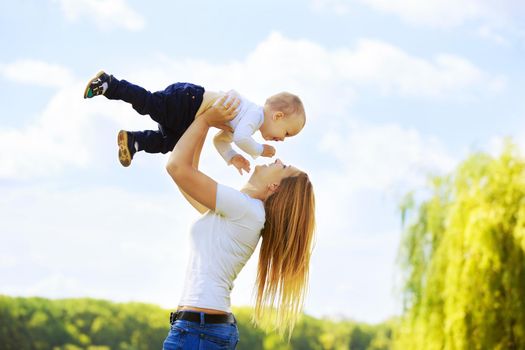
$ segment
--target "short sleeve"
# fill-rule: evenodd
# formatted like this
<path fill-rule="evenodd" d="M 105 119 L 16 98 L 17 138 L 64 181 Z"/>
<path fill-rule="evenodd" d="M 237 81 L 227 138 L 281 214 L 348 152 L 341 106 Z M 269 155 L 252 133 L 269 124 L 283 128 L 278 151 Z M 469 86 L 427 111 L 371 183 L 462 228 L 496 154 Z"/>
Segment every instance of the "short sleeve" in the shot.
<path fill-rule="evenodd" d="M 230 187 L 219 184 L 217 184 L 216 207 L 215 212 L 223 216 L 227 217 L 231 219 L 237 219 L 243 216 L 247 210 L 249 204 L 245 195 L 239 191 Z"/>

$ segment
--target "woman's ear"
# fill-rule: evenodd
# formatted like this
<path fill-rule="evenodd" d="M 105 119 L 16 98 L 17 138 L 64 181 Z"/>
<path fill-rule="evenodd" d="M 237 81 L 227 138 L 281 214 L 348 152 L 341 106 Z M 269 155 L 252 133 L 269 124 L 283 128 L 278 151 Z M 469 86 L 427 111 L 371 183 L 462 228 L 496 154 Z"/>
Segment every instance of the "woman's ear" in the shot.
<path fill-rule="evenodd" d="M 276 192 L 279 186 L 279 184 L 277 183 L 272 183 L 267 186 L 267 190 L 268 196 L 269 196 Z"/>

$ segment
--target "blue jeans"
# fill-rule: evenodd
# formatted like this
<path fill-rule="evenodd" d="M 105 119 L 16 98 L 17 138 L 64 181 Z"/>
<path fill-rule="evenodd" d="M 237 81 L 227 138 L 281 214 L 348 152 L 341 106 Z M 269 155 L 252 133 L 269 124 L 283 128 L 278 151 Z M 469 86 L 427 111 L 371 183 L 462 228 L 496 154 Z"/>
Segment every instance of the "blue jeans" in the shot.
<path fill-rule="evenodd" d="M 224 323 L 216 324 L 192 322 L 183 320 L 176 320 L 171 326 L 169 333 L 164 342 L 163 346 L 163 350 L 191 350 L 195 349 L 204 350 L 210 350 L 235 349 L 239 338 L 239 333 L 236 323 Z"/>

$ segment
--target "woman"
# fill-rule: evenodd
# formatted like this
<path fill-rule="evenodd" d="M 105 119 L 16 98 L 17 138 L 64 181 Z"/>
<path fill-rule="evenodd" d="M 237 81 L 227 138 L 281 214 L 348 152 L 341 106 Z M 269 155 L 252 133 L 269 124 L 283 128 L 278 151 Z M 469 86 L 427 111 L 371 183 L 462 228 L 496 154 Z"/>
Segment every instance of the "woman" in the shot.
<path fill-rule="evenodd" d="M 181 349 L 234 349 L 238 341 L 238 329 L 230 308 L 230 294 L 235 278 L 251 255 L 262 235 L 256 286 L 255 320 L 270 319 L 281 333 L 292 330 L 294 323 L 301 311 L 307 283 L 314 228 L 314 198 L 313 189 L 307 175 L 293 166 L 286 166 L 279 160 L 265 166 L 256 166 L 253 174 L 246 185 L 239 191 L 219 184 L 198 170 L 198 163 L 203 144 L 210 126 L 228 128 L 224 123 L 235 116 L 239 100 L 227 101 L 225 96 L 220 102 L 196 119 L 177 143 L 165 167 L 185 197 L 203 216 L 192 226 L 190 258 L 183 293 L 177 312 L 172 314 L 170 332 L 164 343 L 164 350 Z"/>

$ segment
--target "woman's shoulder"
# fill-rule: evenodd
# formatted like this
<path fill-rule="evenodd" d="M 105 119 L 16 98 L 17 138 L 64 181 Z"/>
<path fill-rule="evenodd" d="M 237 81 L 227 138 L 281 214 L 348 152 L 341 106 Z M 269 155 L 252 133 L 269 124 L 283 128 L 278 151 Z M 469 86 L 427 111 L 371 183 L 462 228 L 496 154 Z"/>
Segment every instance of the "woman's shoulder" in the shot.
<path fill-rule="evenodd" d="M 261 199 L 254 198 L 247 194 L 239 190 L 233 189 L 239 193 L 239 195 L 243 197 L 243 200 L 246 206 L 247 211 L 251 213 L 254 216 L 264 222 L 265 218 L 265 212 L 264 203 Z"/>
<path fill-rule="evenodd" d="M 223 185 L 219 183 L 217 186 L 217 193 L 216 212 L 232 219 L 240 219 L 247 216 L 252 220 L 263 221 L 264 223 L 264 206 L 263 202 L 229 186 Z"/>
<path fill-rule="evenodd" d="M 256 220 L 261 222 L 264 223 L 265 219 L 265 213 L 264 202 L 258 199 L 252 198 L 252 197 L 248 195 L 243 193 L 247 198 L 247 199 L 251 204 L 250 208 L 251 207 L 253 215 Z"/>

